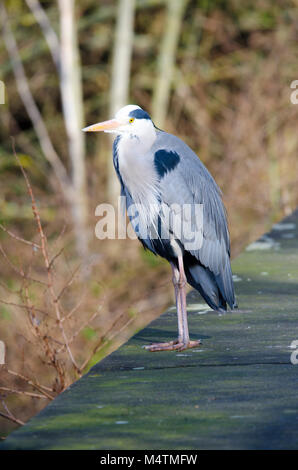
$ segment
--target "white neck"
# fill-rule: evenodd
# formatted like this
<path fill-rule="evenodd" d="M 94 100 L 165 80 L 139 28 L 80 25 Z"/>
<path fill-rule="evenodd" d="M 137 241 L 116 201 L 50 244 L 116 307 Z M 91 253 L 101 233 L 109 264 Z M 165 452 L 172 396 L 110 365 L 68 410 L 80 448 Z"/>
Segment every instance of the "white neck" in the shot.
<path fill-rule="evenodd" d="M 156 131 L 151 121 L 148 121 L 148 126 L 143 123 L 142 130 L 146 125 L 146 131 L 140 137 L 127 134 L 122 134 L 118 147 L 119 170 L 124 183 L 128 189 L 135 203 L 147 208 L 144 212 L 144 214 L 150 213 L 149 206 L 158 203 L 159 184 L 158 175 L 155 169 L 154 160 L 154 152 L 149 151 L 157 138 Z"/>

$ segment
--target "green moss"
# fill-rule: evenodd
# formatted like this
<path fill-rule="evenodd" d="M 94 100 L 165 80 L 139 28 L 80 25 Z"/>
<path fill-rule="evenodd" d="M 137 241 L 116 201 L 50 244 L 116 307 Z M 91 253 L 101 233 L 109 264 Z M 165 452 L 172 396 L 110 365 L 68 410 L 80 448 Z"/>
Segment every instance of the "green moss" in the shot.
<path fill-rule="evenodd" d="M 202 346 L 182 352 L 147 353 L 141 346 L 154 341 L 165 341 L 175 338 L 177 333 L 177 317 L 175 309 L 171 308 L 146 328 L 138 333 L 127 343 L 93 367 L 90 372 L 59 396 L 44 410 L 24 427 L 12 434 L 0 448 L 11 449 L 185 449 L 297 449 L 298 436 L 297 417 L 297 367 L 290 363 L 290 345 L 297 337 L 297 309 L 298 299 L 297 282 L 298 268 L 297 241 L 283 239 L 281 235 L 275 237 L 280 244 L 278 250 L 245 252 L 233 262 L 233 270 L 240 280 L 235 284 L 239 309 L 221 316 L 210 310 L 203 314 L 204 304 L 198 293 L 191 291 L 188 297 L 188 312 L 191 338 L 201 338 Z M 109 345 L 107 341 L 96 355 L 89 366 L 102 359 Z"/>
<path fill-rule="evenodd" d="M 84 337 L 88 340 L 91 340 L 96 338 L 97 336 L 97 331 L 90 327 L 85 327 L 82 333 Z"/>

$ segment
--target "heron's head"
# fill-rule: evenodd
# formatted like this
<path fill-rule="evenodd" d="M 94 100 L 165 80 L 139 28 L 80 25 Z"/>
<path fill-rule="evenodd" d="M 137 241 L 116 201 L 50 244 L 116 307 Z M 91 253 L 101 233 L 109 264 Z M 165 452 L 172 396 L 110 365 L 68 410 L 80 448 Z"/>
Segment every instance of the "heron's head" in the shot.
<path fill-rule="evenodd" d="M 101 131 L 124 135 L 131 137 L 141 138 L 155 131 L 154 125 L 148 113 L 138 106 L 136 105 L 127 105 L 118 111 L 113 119 L 95 124 L 87 127 L 82 130 L 85 132 L 97 132 Z"/>

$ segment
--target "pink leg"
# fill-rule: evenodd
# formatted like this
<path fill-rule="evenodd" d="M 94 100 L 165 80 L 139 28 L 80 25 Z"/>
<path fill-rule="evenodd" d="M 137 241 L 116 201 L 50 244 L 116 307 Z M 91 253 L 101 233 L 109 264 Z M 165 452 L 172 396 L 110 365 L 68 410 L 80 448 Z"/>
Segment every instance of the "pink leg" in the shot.
<path fill-rule="evenodd" d="M 198 346 L 201 342 L 198 340 L 194 341 L 190 341 L 189 337 L 189 333 L 187 315 L 186 293 L 185 289 L 186 285 L 186 279 L 183 262 L 183 257 L 178 257 L 178 270 L 175 265 L 171 263 L 173 277 L 173 281 L 175 292 L 177 312 L 178 322 L 178 338 L 177 340 L 164 343 L 156 343 L 143 347 L 151 352 L 159 351 L 178 350 L 180 351 Z"/>

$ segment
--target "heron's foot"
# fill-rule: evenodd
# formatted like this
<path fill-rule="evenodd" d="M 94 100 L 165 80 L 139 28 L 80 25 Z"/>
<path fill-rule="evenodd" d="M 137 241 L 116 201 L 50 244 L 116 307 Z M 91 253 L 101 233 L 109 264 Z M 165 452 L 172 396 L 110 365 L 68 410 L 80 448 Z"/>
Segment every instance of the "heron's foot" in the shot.
<path fill-rule="evenodd" d="M 177 351 L 181 351 L 199 346 L 202 342 L 199 340 L 189 341 L 186 343 L 182 341 L 178 340 L 168 342 L 160 343 L 154 343 L 149 345 L 143 346 L 144 348 L 145 349 L 151 352 L 164 351 L 171 351 L 175 350 Z"/>

